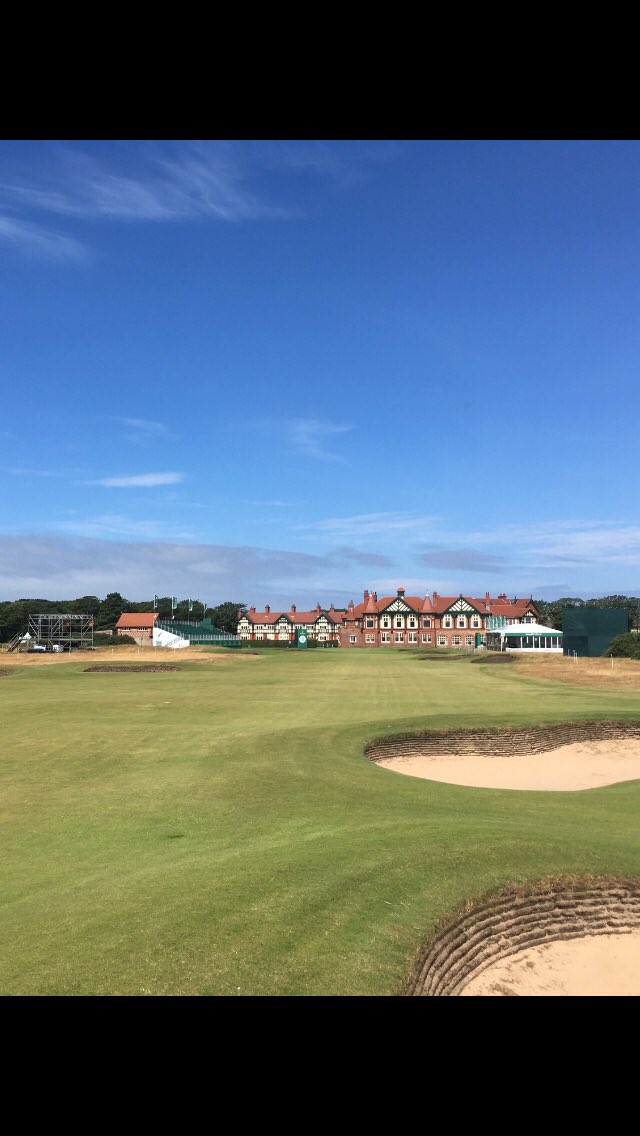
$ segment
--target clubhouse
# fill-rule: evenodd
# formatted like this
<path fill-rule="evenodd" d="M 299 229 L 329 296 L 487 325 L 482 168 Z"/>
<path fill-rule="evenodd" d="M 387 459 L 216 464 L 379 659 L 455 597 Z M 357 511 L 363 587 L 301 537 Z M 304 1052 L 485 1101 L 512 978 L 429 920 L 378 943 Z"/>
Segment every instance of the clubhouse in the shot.
<path fill-rule="evenodd" d="M 377 592 L 364 591 L 362 601 L 355 605 L 352 599 L 346 608 L 322 608 L 319 602 L 312 611 L 298 611 L 294 603 L 288 612 L 272 611 L 269 604 L 260 612 L 251 606 L 247 613 L 239 613 L 237 634 L 246 641 L 267 639 L 294 642 L 297 630 L 305 630 L 309 636 L 321 643 L 336 643 L 344 647 L 424 646 L 470 648 L 485 645 L 487 629 L 497 622 L 503 625 L 540 622 L 540 615 L 532 599 L 509 599 L 504 592 L 493 599 L 488 591 L 483 599 L 466 596 L 441 596 L 436 592 L 423 596 L 406 596 L 404 588 L 399 587 L 395 596 L 378 597 Z"/>

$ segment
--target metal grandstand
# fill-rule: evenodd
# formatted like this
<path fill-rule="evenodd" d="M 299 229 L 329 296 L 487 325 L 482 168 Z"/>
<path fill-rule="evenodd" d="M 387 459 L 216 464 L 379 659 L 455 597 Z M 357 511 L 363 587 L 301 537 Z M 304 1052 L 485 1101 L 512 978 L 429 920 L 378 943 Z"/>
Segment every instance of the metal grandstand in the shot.
<path fill-rule="evenodd" d="M 54 646 L 67 650 L 92 648 L 95 621 L 92 615 L 85 613 L 78 614 L 56 613 L 42 613 L 29 615 L 27 635 L 23 631 L 16 635 L 8 645 L 8 652 L 24 649 L 26 642 L 53 650 Z"/>

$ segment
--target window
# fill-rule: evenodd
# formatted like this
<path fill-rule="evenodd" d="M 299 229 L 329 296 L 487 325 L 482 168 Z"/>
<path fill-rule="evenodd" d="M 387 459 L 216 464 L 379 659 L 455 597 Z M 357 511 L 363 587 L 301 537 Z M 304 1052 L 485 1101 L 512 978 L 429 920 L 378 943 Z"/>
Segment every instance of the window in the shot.
<path fill-rule="evenodd" d="M 460 647 L 462 638 L 460 635 L 454 635 L 452 638 L 452 645 L 455 647 Z"/>
<path fill-rule="evenodd" d="M 396 615 L 395 620 L 395 627 L 398 628 L 402 628 L 403 626 L 403 617 L 399 615 Z"/>
<path fill-rule="evenodd" d="M 437 647 L 447 646 L 447 637 L 443 635 L 437 635 Z"/>
<path fill-rule="evenodd" d="M 365 641 L 368 643 L 373 643 L 375 636 L 371 634 L 367 634 L 365 637 Z"/>
<path fill-rule="evenodd" d="M 474 642 L 474 637 L 471 635 L 466 635 L 465 638 L 465 645 L 468 646 L 473 646 Z"/>
<path fill-rule="evenodd" d="M 410 628 L 414 628 L 417 626 L 417 622 L 414 616 L 410 616 L 408 620 L 408 625 Z"/>
<path fill-rule="evenodd" d="M 381 642 L 384 643 L 388 643 L 390 640 L 390 636 L 389 632 L 382 632 L 381 635 Z"/>
<path fill-rule="evenodd" d="M 476 628 L 480 627 L 480 617 L 476 615 L 471 617 L 471 626 Z"/>
<path fill-rule="evenodd" d="M 424 617 L 423 621 L 423 625 L 425 628 L 429 628 L 432 626 L 431 619 L 430 617 Z"/>
<path fill-rule="evenodd" d="M 374 622 L 372 618 L 367 618 L 365 624 L 366 628 L 373 628 L 374 626 Z"/>
<path fill-rule="evenodd" d="M 425 643 L 431 643 L 432 641 L 432 635 L 430 634 L 423 634 L 422 637 L 422 642 Z"/>
<path fill-rule="evenodd" d="M 396 632 L 395 635 L 395 642 L 398 643 L 402 643 L 403 641 L 403 632 Z"/>
<path fill-rule="evenodd" d="M 408 642 L 411 643 L 417 643 L 417 634 L 414 630 L 414 632 L 409 632 L 408 637 Z"/>
<path fill-rule="evenodd" d="M 459 615 L 457 618 L 457 628 L 465 628 L 467 624 L 466 623 L 466 617 L 463 615 Z"/>
<path fill-rule="evenodd" d="M 446 628 L 451 628 L 453 625 L 453 617 L 449 615 L 444 615 L 442 622 L 442 626 Z"/>
<path fill-rule="evenodd" d="M 349 636 L 349 641 L 351 644 L 355 644 L 357 642 L 357 638 L 354 634 Z"/>
<path fill-rule="evenodd" d="M 383 628 L 387 628 L 387 629 L 391 626 L 390 617 L 388 616 L 383 616 L 381 620 L 381 627 Z"/>

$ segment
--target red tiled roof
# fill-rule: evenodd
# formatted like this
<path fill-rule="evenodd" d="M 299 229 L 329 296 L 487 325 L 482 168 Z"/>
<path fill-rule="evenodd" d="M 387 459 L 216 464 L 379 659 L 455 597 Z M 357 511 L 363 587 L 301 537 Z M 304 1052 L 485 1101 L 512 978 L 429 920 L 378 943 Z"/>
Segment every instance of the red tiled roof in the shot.
<path fill-rule="evenodd" d="M 158 612 L 146 612 L 144 613 L 123 613 L 118 620 L 115 628 L 145 629 L 153 627 L 158 618 Z"/>
<path fill-rule="evenodd" d="M 311 624 L 324 617 L 330 622 L 339 625 L 342 621 L 341 613 L 329 610 L 319 612 L 315 610 L 305 612 L 263 612 L 249 611 L 245 616 L 251 624 L 273 625 L 283 617 L 291 623 L 306 623 Z"/>

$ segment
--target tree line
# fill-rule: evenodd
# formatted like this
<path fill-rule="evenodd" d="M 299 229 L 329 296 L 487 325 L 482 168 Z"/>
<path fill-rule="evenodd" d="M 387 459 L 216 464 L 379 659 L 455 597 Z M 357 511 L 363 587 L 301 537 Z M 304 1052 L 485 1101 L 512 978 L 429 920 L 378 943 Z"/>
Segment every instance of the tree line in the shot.
<path fill-rule="evenodd" d="M 640 598 L 621 595 L 613 595 L 605 597 L 599 597 L 587 600 L 574 597 L 565 597 L 553 601 L 533 600 L 540 614 L 542 624 L 562 631 L 562 608 L 578 608 L 585 607 L 608 608 L 626 608 L 628 613 L 628 622 L 629 632 L 633 629 L 640 629 Z"/>
<path fill-rule="evenodd" d="M 29 616 L 36 614 L 86 614 L 93 617 L 95 631 L 111 630 L 123 612 L 139 613 L 156 610 L 161 621 L 192 622 L 198 622 L 207 617 L 219 629 L 233 634 L 237 633 L 238 611 L 246 611 L 246 604 L 228 601 L 213 607 L 195 599 L 181 599 L 173 609 L 171 596 L 157 597 L 154 610 L 154 599 L 133 602 L 127 599 L 117 592 L 112 592 L 102 599 L 96 596 L 84 596 L 77 599 L 56 601 L 34 598 L 0 602 L 0 642 L 7 642 L 17 634 L 27 629 Z"/>

